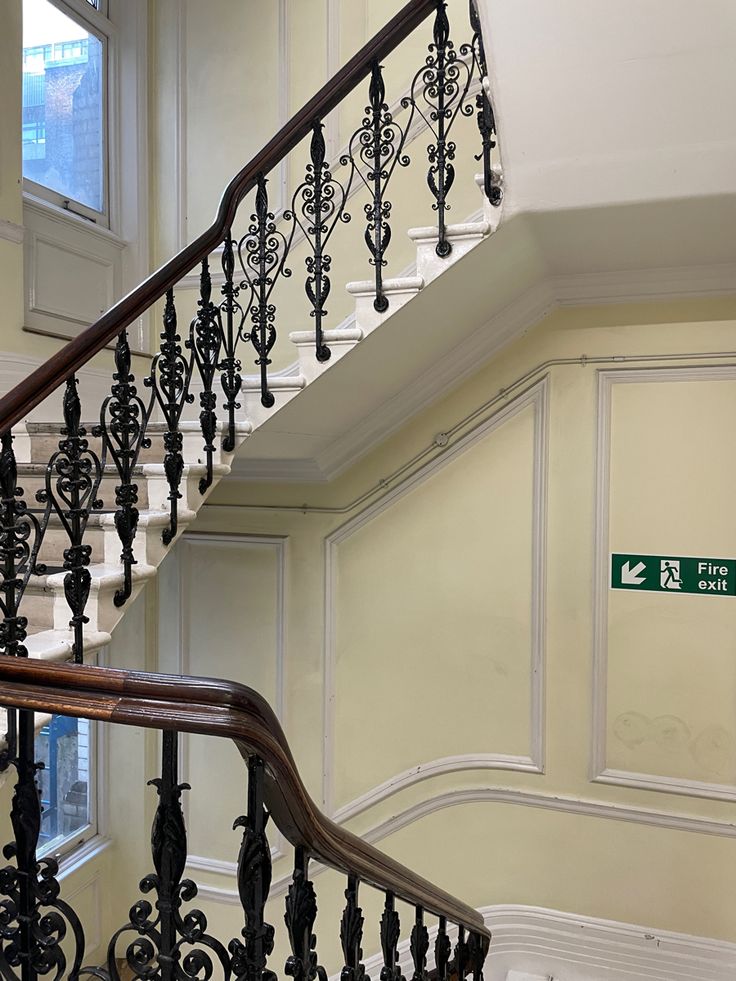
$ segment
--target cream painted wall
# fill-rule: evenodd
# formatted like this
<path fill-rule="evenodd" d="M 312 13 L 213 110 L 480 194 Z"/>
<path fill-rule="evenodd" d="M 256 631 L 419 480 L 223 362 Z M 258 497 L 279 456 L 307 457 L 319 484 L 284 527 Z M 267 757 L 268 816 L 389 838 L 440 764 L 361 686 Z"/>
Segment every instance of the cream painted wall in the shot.
<path fill-rule="evenodd" d="M 288 537 L 285 668 L 285 725 L 311 793 L 350 827 L 473 904 L 520 902 L 734 941 L 736 849 L 733 814 L 735 717 L 730 598 L 642 597 L 597 591 L 596 581 L 607 572 L 607 547 L 689 554 L 734 555 L 727 515 L 728 437 L 735 383 L 707 353 L 730 350 L 736 305 L 727 299 L 561 310 L 330 485 L 223 484 L 200 517 L 197 532 Z M 341 508 L 504 389 L 508 393 L 475 420 L 499 418 L 448 463 L 435 452 L 431 471 L 389 488 L 380 505 L 333 515 L 311 512 L 310 507 Z M 331 971 L 338 966 L 337 934 L 342 898 L 339 877 L 321 873 L 315 881 L 320 903 L 320 951 Z M 231 877 L 211 868 L 196 870 L 209 920 L 239 928 Z M 604 508 L 598 411 L 611 393 L 610 507 Z M 539 664 L 533 661 L 533 545 L 542 556 Z M 621 737 L 621 717 L 633 711 L 652 721 L 644 740 Z M 289 859 L 278 859 L 270 921 L 279 924 Z M 607 597 L 608 684 L 594 626 Z M 378 902 L 366 892 L 366 923 L 377 926 Z M 544 476 L 537 489 L 540 524 L 534 528 L 534 469 Z M 669 735 L 667 716 L 681 720 L 688 737 Z M 639 373 L 617 382 L 622 357 Z M 666 503 L 655 485 L 662 472 L 669 489 Z M 698 476 L 706 468 L 715 488 L 706 492 Z M 367 953 L 378 949 L 375 929 L 364 944 Z M 286 954 L 282 944 L 273 957 L 277 968 Z M 535 415 L 543 438 L 533 438 Z"/>

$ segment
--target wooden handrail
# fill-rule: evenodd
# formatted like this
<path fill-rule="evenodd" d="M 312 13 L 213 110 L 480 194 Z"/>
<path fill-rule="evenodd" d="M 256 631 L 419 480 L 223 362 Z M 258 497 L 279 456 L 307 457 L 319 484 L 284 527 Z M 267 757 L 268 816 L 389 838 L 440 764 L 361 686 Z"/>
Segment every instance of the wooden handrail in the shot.
<path fill-rule="evenodd" d="M 486 951 L 491 938 L 479 913 L 325 817 L 313 802 L 300 777 L 285 736 L 272 709 L 258 693 L 242 685 L 214 679 L 162 675 L 78 665 L 45 663 L 28 659 L 0 656 L 0 697 L 4 706 L 152 729 L 202 734 L 232 739 L 245 759 L 254 754 L 266 764 L 265 803 L 279 829 L 294 847 L 303 846 L 313 858 L 338 871 L 357 876 L 365 882 L 479 935 Z"/>
<path fill-rule="evenodd" d="M 0 399 L 0 433 L 9 430 L 108 344 L 174 286 L 223 241 L 234 220 L 240 202 L 256 186 L 259 176 L 267 176 L 310 132 L 316 119 L 320 120 L 337 107 L 354 88 L 370 74 L 373 64 L 385 58 L 437 8 L 437 0 L 410 0 L 394 18 L 390 21 L 327 83 L 231 181 L 222 196 L 214 223 L 199 237 L 159 269 L 94 323 Z"/>

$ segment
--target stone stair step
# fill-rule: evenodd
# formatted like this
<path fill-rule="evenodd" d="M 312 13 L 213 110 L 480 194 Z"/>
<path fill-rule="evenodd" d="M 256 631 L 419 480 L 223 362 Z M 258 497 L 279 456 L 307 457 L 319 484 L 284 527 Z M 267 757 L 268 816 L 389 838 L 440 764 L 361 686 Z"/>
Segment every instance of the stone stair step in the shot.
<path fill-rule="evenodd" d="M 424 279 L 419 275 L 384 280 L 383 291 L 389 305 L 384 313 L 375 310 L 375 284 L 373 280 L 352 282 L 347 284 L 347 292 L 355 297 L 355 325 L 365 337 L 419 293 L 425 285 Z"/>
<path fill-rule="evenodd" d="M 310 383 L 325 371 L 330 365 L 335 363 L 356 346 L 363 338 L 363 331 L 356 327 L 350 327 L 333 330 L 323 330 L 323 342 L 330 348 L 331 356 L 327 362 L 320 363 L 315 356 L 316 338 L 316 330 L 295 331 L 289 334 L 290 339 L 297 349 L 300 374 Z"/>

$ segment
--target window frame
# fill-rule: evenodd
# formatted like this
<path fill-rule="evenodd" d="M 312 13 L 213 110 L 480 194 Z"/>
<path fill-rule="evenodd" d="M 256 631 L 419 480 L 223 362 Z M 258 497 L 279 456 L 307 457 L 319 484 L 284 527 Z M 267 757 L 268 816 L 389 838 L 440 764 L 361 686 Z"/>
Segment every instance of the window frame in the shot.
<path fill-rule="evenodd" d="M 107 229 L 113 229 L 113 164 L 115 145 L 113 134 L 115 129 L 113 116 L 114 70 L 117 58 L 117 31 L 108 16 L 108 0 L 98 0 L 99 7 L 94 6 L 86 0 L 45 0 L 81 26 L 85 30 L 99 39 L 103 46 L 102 59 L 103 68 L 102 77 L 102 193 L 103 205 L 100 211 L 23 176 L 24 197 L 36 203 L 45 204 Z"/>
<path fill-rule="evenodd" d="M 88 814 L 89 820 L 82 828 L 60 840 L 54 839 L 45 846 L 38 849 L 38 858 L 51 857 L 60 862 L 78 852 L 81 847 L 100 837 L 100 796 L 101 792 L 100 745 L 103 731 L 100 723 L 89 720 L 89 746 Z"/>

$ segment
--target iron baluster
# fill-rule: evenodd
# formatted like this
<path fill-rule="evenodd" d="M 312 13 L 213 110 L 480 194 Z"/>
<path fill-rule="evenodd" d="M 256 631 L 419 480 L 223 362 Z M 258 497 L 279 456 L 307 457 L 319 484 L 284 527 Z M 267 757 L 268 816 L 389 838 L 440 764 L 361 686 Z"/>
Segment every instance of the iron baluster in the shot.
<path fill-rule="evenodd" d="M 296 228 L 300 228 L 312 249 L 312 254 L 306 257 L 307 278 L 305 285 L 305 292 L 312 306 L 310 316 L 315 320 L 316 354 L 317 360 L 322 363 L 329 360 L 331 353 L 323 338 L 323 324 L 327 311 L 325 306 L 331 291 L 330 274 L 332 259 L 325 249 L 338 222 L 348 223 L 351 216 L 344 211 L 350 188 L 335 180 L 325 158 L 326 150 L 322 122 L 316 121 L 313 126 L 313 133 L 310 145 L 310 159 L 305 180 L 297 189 L 293 197 L 291 210 L 284 212 L 285 220 L 294 222 L 289 250 Z"/>
<path fill-rule="evenodd" d="M 181 801 L 182 792 L 191 788 L 178 782 L 178 732 L 164 731 L 163 736 L 161 778 L 149 782 L 157 790 L 159 801 L 153 824 L 151 841 L 154 872 L 141 880 L 140 887 L 145 896 L 155 892 L 156 903 L 141 898 L 131 909 L 129 922 L 114 934 L 108 947 L 107 970 L 112 981 L 120 981 L 116 952 L 120 938 L 129 933 L 139 934 L 126 948 L 125 959 L 135 978 L 145 978 L 157 981 L 190 981 L 212 977 L 217 962 L 221 967 L 225 981 L 231 977 L 227 952 L 221 943 L 207 933 L 208 924 L 205 916 L 200 910 L 191 910 L 182 916 L 182 906 L 194 900 L 198 891 L 194 882 L 183 878 L 187 857 L 187 837 Z"/>
<path fill-rule="evenodd" d="M 91 511 L 102 509 L 103 503 L 97 496 L 103 476 L 103 468 L 99 456 L 90 449 L 86 429 L 81 426 L 81 405 L 77 388 L 77 378 L 72 375 L 67 381 L 63 401 L 64 424 L 58 450 L 52 455 L 47 465 L 44 490 L 37 495 L 39 500 L 53 507 L 65 530 L 70 543 L 64 554 L 64 568 L 67 572 L 63 583 L 65 596 L 72 615 L 70 626 L 74 634 L 73 657 L 76 663 L 83 662 L 84 646 L 83 629 L 90 619 L 84 614 L 91 588 L 91 575 L 88 568 L 91 557 L 91 546 L 83 543 Z"/>
<path fill-rule="evenodd" d="M 190 335 L 187 345 L 193 352 L 194 360 L 203 384 L 203 390 L 200 394 L 200 425 L 205 444 L 206 474 L 200 481 L 199 488 L 201 494 L 205 494 L 213 482 L 213 461 L 217 431 L 217 420 L 216 413 L 217 397 L 214 391 L 214 381 L 220 360 L 222 341 L 218 311 L 211 298 L 212 286 L 208 258 L 202 261 L 202 270 L 200 280 L 200 295 L 197 315 L 191 324 Z"/>
<path fill-rule="evenodd" d="M 451 953 L 451 943 L 447 935 L 447 922 L 445 916 L 439 918 L 439 928 L 435 943 L 435 965 L 437 973 L 437 981 L 448 981 L 448 970 Z"/>
<path fill-rule="evenodd" d="M 412 981 L 427 981 L 427 973 L 426 966 L 429 947 L 429 937 L 427 928 L 424 923 L 424 913 L 422 907 L 417 906 L 414 925 L 411 933 L 410 948 L 414 969 Z"/>
<path fill-rule="evenodd" d="M 475 0 L 469 0 L 471 27 L 473 31 L 473 39 L 469 51 L 466 45 L 461 50 L 461 54 L 472 54 L 480 76 L 480 90 L 476 96 L 477 122 L 482 144 L 481 153 L 475 156 L 476 161 L 483 161 L 484 192 L 492 206 L 499 206 L 502 199 L 502 189 L 493 181 L 492 152 L 496 147 L 496 123 L 493 108 L 487 88 L 488 80 L 488 69 L 480 18 Z"/>
<path fill-rule="evenodd" d="M 37 559 L 48 524 L 50 509 L 48 505 L 40 518 L 28 510 L 23 491 L 18 485 L 17 465 L 11 432 L 7 431 L 2 434 L 0 445 L 0 571 L 3 580 L 0 586 L 0 612 L 3 618 L 0 628 L 0 647 L 5 655 L 26 656 L 27 618 L 20 615 L 19 608 L 31 575 L 44 573 L 45 569 L 38 565 Z"/>
<path fill-rule="evenodd" d="M 42 818 L 40 794 L 35 775 L 42 765 L 35 762 L 35 725 L 33 712 L 19 711 L 17 778 L 10 815 L 15 840 L 3 849 L 5 859 L 16 863 L 0 870 L 0 953 L 0 976 L 6 981 L 38 981 L 39 977 L 51 976 L 56 981 L 66 978 L 76 979 L 82 963 L 85 943 L 82 925 L 73 909 L 60 898 L 57 861 L 50 858 L 38 860 L 37 854 Z M 73 956 L 70 966 L 67 952 L 70 948 Z"/>
<path fill-rule="evenodd" d="M 484 977 L 483 970 L 488 953 L 488 946 L 484 946 L 479 935 L 475 933 L 471 933 L 468 940 L 468 952 L 469 964 L 473 977 L 473 981 L 483 981 Z"/>
<path fill-rule="evenodd" d="M 340 937 L 344 960 L 344 966 L 341 973 L 341 981 L 369 981 L 365 972 L 365 968 L 362 962 L 363 953 L 362 946 L 364 919 L 362 911 L 358 904 L 358 896 L 359 882 L 358 877 L 350 874 L 345 895 L 347 902 L 341 919 Z"/>
<path fill-rule="evenodd" d="M 236 821 L 234 827 L 244 829 L 238 862 L 237 876 L 239 897 L 245 916 L 245 925 L 241 935 L 243 940 L 233 939 L 229 946 L 234 981 L 276 981 L 276 975 L 267 968 L 267 960 L 274 947 L 274 928 L 263 919 L 270 889 L 272 874 L 271 851 L 265 831 L 269 816 L 264 807 L 264 763 L 260 758 L 253 756 L 248 761 L 248 813 Z"/>
<path fill-rule="evenodd" d="M 163 544 L 169 545 L 178 534 L 178 502 L 182 497 L 180 489 L 184 469 L 183 450 L 183 437 L 180 428 L 180 422 L 185 404 L 192 404 L 195 398 L 189 391 L 193 366 L 192 354 L 187 357 L 183 355 L 177 320 L 173 289 L 169 289 L 166 295 L 160 351 L 153 360 L 150 378 L 145 379 L 145 384 L 152 388 L 154 397 L 161 409 L 167 428 L 164 434 L 164 471 L 169 488 L 170 524 L 162 533 Z"/>
<path fill-rule="evenodd" d="M 407 167 L 411 160 L 403 151 L 407 134 L 392 117 L 385 99 L 385 86 L 382 66 L 376 61 L 372 69 L 368 104 L 361 126 L 351 137 L 347 154 L 340 159 L 343 166 L 351 165 L 352 173 L 358 173 L 372 198 L 364 207 L 367 221 L 364 237 L 371 256 L 370 262 L 375 268 L 376 297 L 373 304 L 377 312 L 382 313 L 388 309 L 389 301 L 383 289 L 383 271 L 387 264 L 385 256 L 392 237 L 390 221 L 393 206 L 386 196 L 389 184 L 397 165 Z"/>
<path fill-rule="evenodd" d="M 316 938 L 313 932 L 317 911 L 317 905 L 314 887 L 308 876 L 309 858 L 304 848 L 298 847 L 296 851 L 293 877 L 287 893 L 285 919 L 292 953 L 285 964 L 285 974 L 297 981 L 327 981 L 326 971 L 318 962 L 316 947 Z"/>
<path fill-rule="evenodd" d="M 226 403 L 228 417 L 227 432 L 223 439 L 223 449 L 227 452 L 233 452 L 235 448 L 235 437 L 236 411 L 242 407 L 238 399 L 242 389 L 241 362 L 237 357 L 237 346 L 245 320 L 245 314 L 238 300 L 240 290 L 234 279 L 235 260 L 234 249 L 236 244 L 228 231 L 223 247 L 222 262 L 224 281 L 222 291 L 224 299 L 220 309 L 221 338 L 224 356 L 217 366 L 222 373 L 221 381 Z M 224 330 L 222 330 L 222 314 L 224 314 Z"/>
<path fill-rule="evenodd" d="M 402 106 L 412 108 L 407 130 L 411 128 L 414 113 L 419 112 L 429 128 L 432 140 L 428 147 L 428 163 L 427 184 L 435 200 L 433 209 L 438 212 L 438 241 L 435 252 L 443 259 L 451 254 L 452 246 L 447 236 L 447 213 L 450 209 L 448 198 L 456 177 L 454 163 L 457 146 L 450 136 L 458 115 L 472 116 L 474 109 L 466 100 L 472 80 L 472 64 L 460 59 L 450 36 L 450 29 L 445 0 L 438 0 L 433 32 L 433 40 L 425 64 L 414 77 L 409 96 L 402 99 Z"/>
<path fill-rule="evenodd" d="M 467 974 L 468 966 L 470 962 L 470 955 L 468 943 L 466 939 L 464 926 L 459 926 L 458 938 L 455 949 L 455 968 L 454 973 L 459 981 L 463 981 Z"/>
<path fill-rule="evenodd" d="M 269 210 L 267 180 L 262 174 L 259 178 L 256 196 L 256 209 L 247 233 L 238 244 L 238 254 L 245 279 L 241 284 L 241 289 L 249 288 L 251 297 L 249 307 L 251 330 L 241 334 L 243 340 L 252 344 L 257 355 L 255 363 L 260 368 L 261 394 L 261 404 L 266 408 L 273 407 L 275 400 L 268 387 L 268 367 L 271 363 L 269 355 L 277 339 L 276 326 L 276 307 L 272 300 L 274 288 L 280 276 L 289 277 L 292 271 L 285 266 L 290 246 L 284 234 L 277 229 L 274 213 Z"/>
<path fill-rule="evenodd" d="M 115 351 L 115 372 L 111 395 L 104 400 L 100 413 L 100 423 L 93 433 L 103 439 L 103 465 L 111 456 L 121 482 L 116 486 L 115 527 L 122 546 L 120 561 L 123 566 L 124 584 L 114 595 L 115 607 L 122 607 L 132 594 L 132 568 L 136 563 L 133 547 L 139 523 L 138 486 L 132 478 L 142 449 L 150 448 L 152 441 L 145 435 L 153 403 L 151 398 L 147 407 L 138 394 L 134 376 L 131 372 L 131 352 L 126 329 L 119 335 Z"/>
<path fill-rule="evenodd" d="M 381 921 L 380 932 L 381 945 L 383 958 L 383 965 L 380 976 L 380 981 L 404 981 L 399 962 L 398 945 L 400 937 L 400 917 L 395 908 L 395 895 L 388 891 L 385 898 L 384 910 Z"/>

